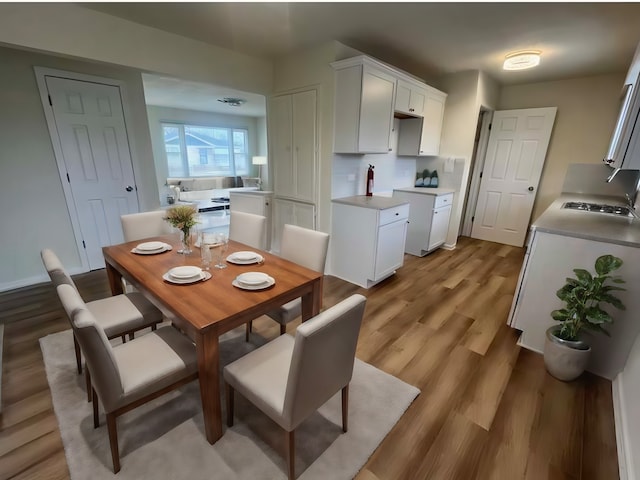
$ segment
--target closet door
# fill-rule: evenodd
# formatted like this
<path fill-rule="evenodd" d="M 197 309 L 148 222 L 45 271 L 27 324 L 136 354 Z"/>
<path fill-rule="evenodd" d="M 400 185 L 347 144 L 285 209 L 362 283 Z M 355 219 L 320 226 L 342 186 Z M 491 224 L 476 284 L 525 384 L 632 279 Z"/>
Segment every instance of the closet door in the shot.
<path fill-rule="evenodd" d="M 294 150 L 293 161 L 295 176 L 295 198 L 302 201 L 315 203 L 316 193 L 316 128 L 316 94 L 315 90 L 292 94 L 293 122 L 292 126 Z"/>
<path fill-rule="evenodd" d="M 271 156 L 273 168 L 274 181 L 274 191 L 277 196 L 295 198 L 296 190 L 296 185 L 294 171 L 293 149 L 292 110 L 292 95 L 273 96 L 270 103 L 269 120 Z"/>

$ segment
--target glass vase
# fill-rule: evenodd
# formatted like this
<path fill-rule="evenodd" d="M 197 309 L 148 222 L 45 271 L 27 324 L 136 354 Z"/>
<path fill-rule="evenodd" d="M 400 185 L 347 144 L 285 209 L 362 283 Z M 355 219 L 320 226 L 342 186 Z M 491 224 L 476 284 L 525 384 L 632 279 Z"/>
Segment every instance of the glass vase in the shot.
<path fill-rule="evenodd" d="M 192 238 L 190 229 L 189 228 L 181 230 L 181 249 L 176 252 L 180 254 L 187 255 L 192 254 Z"/>

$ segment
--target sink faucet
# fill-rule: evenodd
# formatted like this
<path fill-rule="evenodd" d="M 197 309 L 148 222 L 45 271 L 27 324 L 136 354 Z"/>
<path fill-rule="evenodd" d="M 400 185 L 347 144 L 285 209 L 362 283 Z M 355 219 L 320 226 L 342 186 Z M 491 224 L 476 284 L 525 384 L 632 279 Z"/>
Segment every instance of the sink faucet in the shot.
<path fill-rule="evenodd" d="M 634 210 L 634 201 L 628 193 L 625 193 L 625 197 L 627 201 L 627 203 L 630 209 Z"/>

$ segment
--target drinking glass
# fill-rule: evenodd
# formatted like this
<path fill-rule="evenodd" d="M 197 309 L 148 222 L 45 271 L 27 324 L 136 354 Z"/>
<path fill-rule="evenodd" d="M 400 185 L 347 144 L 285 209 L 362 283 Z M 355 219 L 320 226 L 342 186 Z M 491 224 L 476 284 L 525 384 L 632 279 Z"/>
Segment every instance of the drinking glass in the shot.
<path fill-rule="evenodd" d="M 215 268 L 223 269 L 227 267 L 226 263 L 224 262 L 226 253 L 228 248 L 228 236 L 223 233 L 217 233 L 216 236 L 215 243 L 213 246 L 214 255 L 215 259 Z"/>
<path fill-rule="evenodd" d="M 212 261 L 211 248 L 216 242 L 216 238 L 215 234 L 205 232 L 201 232 L 199 240 L 201 256 L 201 266 L 203 270 L 209 270 Z"/>

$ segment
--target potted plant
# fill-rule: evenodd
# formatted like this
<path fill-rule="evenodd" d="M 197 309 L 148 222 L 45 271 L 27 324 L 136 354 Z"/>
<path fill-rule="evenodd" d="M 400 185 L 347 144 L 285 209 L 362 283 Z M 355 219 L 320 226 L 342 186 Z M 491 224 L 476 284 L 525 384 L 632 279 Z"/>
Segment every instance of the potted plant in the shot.
<path fill-rule="evenodd" d="M 192 205 L 179 205 L 169 208 L 167 211 L 167 215 L 164 219 L 170 223 L 173 227 L 178 229 L 181 233 L 181 240 L 182 248 L 177 251 L 177 253 L 188 255 L 192 253 L 191 245 L 192 241 L 191 234 L 191 228 L 195 226 L 198 222 L 197 220 L 198 210 Z"/>
<path fill-rule="evenodd" d="M 580 376 L 586 368 L 590 354 L 591 348 L 581 335 L 585 329 L 610 335 L 604 326 L 611 323 L 613 319 L 610 314 L 601 308 L 601 304 L 609 304 L 621 310 L 625 309 L 623 303 L 612 292 L 626 289 L 609 283 L 621 284 L 625 282 L 620 277 L 608 275 L 624 263 L 621 259 L 611 255 L 602 255 L 595 260 L 595 276 L 585 269 L 573 269 L 577 278 L 567 278 L 564 286 L 555 293 L 565 303 L 565 307 L 551 312 L 552 318 L 561 323 L 547 329 L 544 352 L 545 365 L 550 374 L 563 381 L 570 381 Z"/>

